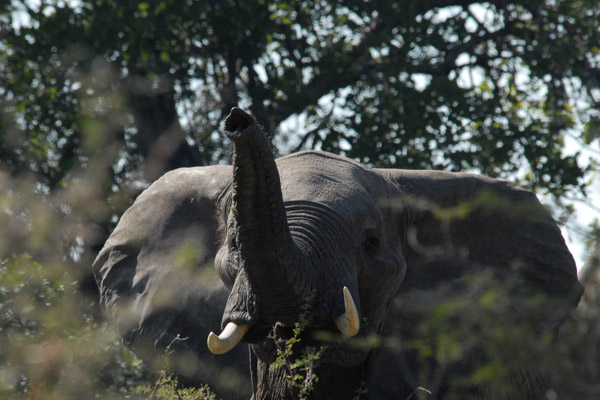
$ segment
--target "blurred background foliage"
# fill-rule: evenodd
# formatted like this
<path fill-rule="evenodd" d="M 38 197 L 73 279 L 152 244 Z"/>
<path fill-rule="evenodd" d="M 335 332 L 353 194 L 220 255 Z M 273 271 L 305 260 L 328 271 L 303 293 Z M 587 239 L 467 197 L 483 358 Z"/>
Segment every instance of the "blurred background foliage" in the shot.
<path fill-rule="evenodd" d="M 222 121 L 233 105 L 249 110 L 262 123 L 278 154 L 313 148 L 335 152 L 377 167 L 420 168 L 471 171 L 511 180 L 535 191 L 556 206 L 557 217 L 565 223 L 577 202 L 586 202 L 588 191 L 598 185 L 597 164 L 600 129 L 600 3 L 592 0 L 556 1 L 321 1 L 150 0 L 146 1 L 86 0 L 0 1 L 0 381 L 0 392 L 6 398 L 121 398 L 149 378 L 138 360 L 119 345 L 117 336 L 96 308 L 97 291 L 89 266 L 121 214 L 144 187 L 171 168 L 229 162 L 230 146 L 220 135 Z M 578 323 L 587 324 L 597 316 L 593 291 Z M 582 229 L 591 244 L 599 231 L 597 219 Z M 592 267 L 585 279 L 597 281 Z"/>

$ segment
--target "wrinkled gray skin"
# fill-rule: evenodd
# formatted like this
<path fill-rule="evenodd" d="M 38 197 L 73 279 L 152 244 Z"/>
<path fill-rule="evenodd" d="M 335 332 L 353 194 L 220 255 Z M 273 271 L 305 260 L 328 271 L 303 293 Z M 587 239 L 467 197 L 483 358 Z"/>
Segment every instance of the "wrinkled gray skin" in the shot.
<path fill-rule="evenodd" d="M 489 270 L 498 278 L 518 282 L 515 298 L 520 310 L 541 332 L 554 329 L 569 310 L 577 305 L 582 292 L 573 260 L 556 225 L 533 194 L 508 183 L 475 175 L 446 172 L 372 169 L 342 157 L 323 152 L 302 152 L 274 160 L 265 138 L 251 116 L 234 108 L 225 124 L 226 134 L 234 143 L 233 165 L 172 170 L 149 187 L 124 215 L 93 265 L 101 288 L 101 299 L 128 344 L 149 363 L 163 360 L 156 355 L 168 348 L 170 365 L 186 384 L 206 383 L 225 398 L 248 398 L 253 391 L 254 399 L 297 399 L 285 379 L 286 369 L 268 369 L 276 353 L 276 339 L 288 338 L 304 304 L 310 304 L 310 324 L 302 336 L 302 346 L 321 344 L 312 334 L 318 331 L 337 332 L 332 319 L 344 312 L 342 287 L 348 287 L 361 315 L 360 338 L 375 334 L 408 338 L 415 333 L 419 310 L 441 292 L 460 297 L 466 272 Z M 418 385 L 410 358 L 382 348 L 352 348 L 343 340 L 330 344 L 323 353 L 312 397 L 318 399 L 353 399 L 362 381 L 367 391 L 363 398 L 382 399 L 408 398 Z M 242 343 L 221 357 L 210 354 L 205 344 L 208 333 L 230 322 L 251 325 Z M 542 293 L 553 300 L 553 306 L 546 311 L 527 316 L 527 293 Z M 436 218 L 436 210 L 458 209 L 465 204 L 472 206 L 465 216 L 447 219 Z"/>

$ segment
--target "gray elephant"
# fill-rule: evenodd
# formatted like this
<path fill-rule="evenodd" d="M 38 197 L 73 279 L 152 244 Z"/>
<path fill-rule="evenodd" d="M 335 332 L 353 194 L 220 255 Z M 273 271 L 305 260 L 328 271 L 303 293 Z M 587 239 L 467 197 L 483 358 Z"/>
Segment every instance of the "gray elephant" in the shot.
<path fill-rule="evenodd" d="M 575 264 L 554 221 L 533 194 L 505 182 L 471 174 L 370 168 L 345 158 L 319 151 L 301 152 L 275 160 L 263 133 L 252 116 L 233 108 L 225 123 L 225 133 L 234 143 L 233 166 L 216 166 L 181 169 L 167 173 L 142 193 L 120 221 L 94 263 L 103 303 L 126 341 L 147 363 L 167 362 L 186 384 L 206 383 L 226 398 L 293 399 L 301 394 L 314 399 L 405 399 L 415 395 L 424 378 L 435 376 L 435 367 L 427 372 L 414 348 L 402 346 L 421 332 L 419 327 L 428 312 L 450 299 L 472 299 L 496 281 L 508 294 L 516 323 L 527 323 L 538 336 L 555 330 L 569 310 L 577 306 L 583 289 L 577 279 Z M 446 369 L 440 388 L 428 398 L 444 398 L 453 371 Z M 306 358 L 299 383 L 290 377 L 295 368 L 286 362 Z M 220 326 L 224 330 L 218 335 L 211 332 Z M 524 390 L 533 399 L 536 391 Z"/>

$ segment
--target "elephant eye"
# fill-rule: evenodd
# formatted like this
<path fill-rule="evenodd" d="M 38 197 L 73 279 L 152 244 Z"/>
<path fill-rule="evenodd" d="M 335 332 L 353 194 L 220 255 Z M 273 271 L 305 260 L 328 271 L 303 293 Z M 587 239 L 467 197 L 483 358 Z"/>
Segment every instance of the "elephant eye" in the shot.
<path fill-rule="evenodd" d="M 379 247 L 379 240 L 374 230 L 367 230 L 369 231 L 365 232 L 364 238 L 363 245 L 364 250 L 368 253 L 372 253 L 376 251 Z"/>

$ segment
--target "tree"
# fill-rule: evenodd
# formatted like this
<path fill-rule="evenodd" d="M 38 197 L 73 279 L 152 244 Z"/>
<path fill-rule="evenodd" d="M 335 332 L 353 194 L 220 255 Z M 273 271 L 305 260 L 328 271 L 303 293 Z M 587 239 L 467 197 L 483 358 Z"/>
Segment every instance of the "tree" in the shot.
<path fill-rule="evenodd" d="M 1 85 L 8 107 L 32 146 L 50 147 L 45 161 L 32 147 L 27 151 L 51 186 L 82 151 L 80 117 L 94 85 L 105 84 L 106 96 L 120 95 L 120 104 L 103 99 L 126 115 L 115 122 L 126 161 L 122 169 L 130 171 L 153 156 L 153 144 L 170 145 L 162 168 L 146 176 L 151 180 L 166 169 L 184 165 L 212 163 L 227 158 L 217 133 L 231 105 L 240 105 L 251 110 L 282 149 L 323 148 L 375 165 L 418 168 L 471 169 L 498 176 L 510 176 L 521 170 L 524 184 L 557 194 L 580 187 L 584 169 L 573 156 L 564 154 L 564 134 L 578 122 L 586 123 L 581 139 L 588 144 L 597 137 L 598 114 L 585 107 L 598 105 L 599 8 L 595 1 L 560 2 L 498 1 L 483 3 L 468 1 L 434 2 L 291 1 L 287 2 L 177 1 L 120 2 L 104 0 L 69 6 L 62 2 L 46 2 L 37 9 L 15 0 L 3 6 L 3 22 L 10 27 L 2 36 L 4 63 Z M 19 166 L 17 152 L 11 152 L 7 164 Z M 301 125 L 293 131 L 283 121 L 296 120 Z M 10 20 L 24 14 L 26 24 Z M 107 112 L 106 103 L 92 110 Z"/>

